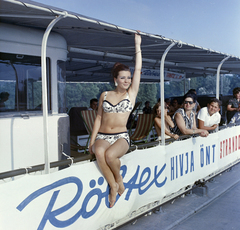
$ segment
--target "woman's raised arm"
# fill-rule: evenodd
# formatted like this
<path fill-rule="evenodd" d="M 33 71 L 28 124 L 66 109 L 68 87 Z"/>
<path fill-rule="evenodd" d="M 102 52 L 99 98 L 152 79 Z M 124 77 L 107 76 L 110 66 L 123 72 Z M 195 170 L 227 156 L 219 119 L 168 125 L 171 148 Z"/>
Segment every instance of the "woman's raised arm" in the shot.
<path fill-rule="evenodd" d="M 130 85 L 129 91 L 130 97 L 135 99 L 137 95 L 139 87 L 141 74 L 142 65 L 142 61 L 141 44 L 141 36 L 139 34 L 135 34 L 135 69 L 133 74 L 131 86 Z"/>

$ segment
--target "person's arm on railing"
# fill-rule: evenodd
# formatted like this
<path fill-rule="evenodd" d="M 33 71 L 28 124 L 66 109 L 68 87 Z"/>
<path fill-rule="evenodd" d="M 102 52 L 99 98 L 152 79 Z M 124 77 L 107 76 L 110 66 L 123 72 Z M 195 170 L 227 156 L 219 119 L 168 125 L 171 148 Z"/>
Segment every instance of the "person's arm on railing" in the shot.
<path fill-rule="evenodd" d="M 200 129 L 209 130 L 207 131 L 215 130 L 216 129 L 218 125 L 216 124 L 214 124 L 214 125 L 210 127 L 206 126 L 204 126 L 204 121 L 203 121 L 199 119 L 198 120 L 198 124 Z"/>
<path fill-rule="evenodd" d="M 203 137 L 205 137 L 209 135 L 208 131 L 206 130 L 196 128 L 196 125 L 194 124 L 192 129 L 187 129 L 185 125 L 185 122 L 181 114 L 180 113 L 176 113 L 175 118 L 176 123 L 178 127 L 182 134 L 189 135 L 198 134 Z"/>

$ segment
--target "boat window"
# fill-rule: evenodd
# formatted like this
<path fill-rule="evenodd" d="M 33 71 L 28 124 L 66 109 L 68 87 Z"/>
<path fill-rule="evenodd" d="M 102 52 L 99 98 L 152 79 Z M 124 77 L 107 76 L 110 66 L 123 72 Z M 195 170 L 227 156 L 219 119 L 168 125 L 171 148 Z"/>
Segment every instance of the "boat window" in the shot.
<path fill-rule="evenodd" d="M 58 109 L 59 113 L 65 113 L 67 112 L 66 103 L 66 66 L 64 61 L 58 61 L 57 64 L 58 83 Z"/>
<path fill-rule="evenodd" d="M 41 106 L 42 102 L 42 92 L 41 69 L 41 59 L 40 57 L 17 54 L 0 53 L 0 112 L 10 112 L 33 111 L 42 110 Z M 47 57 L 47 69 L 49 70 L 50 59 Z M 48 81 L 49 83 L 49 74 L 47 74 Z"/>

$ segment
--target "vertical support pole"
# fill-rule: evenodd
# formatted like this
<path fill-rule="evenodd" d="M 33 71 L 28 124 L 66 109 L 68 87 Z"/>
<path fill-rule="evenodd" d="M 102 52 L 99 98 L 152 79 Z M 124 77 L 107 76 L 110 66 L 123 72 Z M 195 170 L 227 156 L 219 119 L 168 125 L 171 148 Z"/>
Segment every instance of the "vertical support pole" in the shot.
<path fill-rule="evenodd" d="M 220 81 L 221 83 L 221 89 L 219 93 L 223 95 L 223 87 L 224 79 L 224 75 L 223 75 L 220 80 L 222 81 Z"/>
<path fill-rule="evenodd" d="M 229 56 L 226 57 L 222 60 L 218 66 L 217 70 L 216 83 L 216 98 L 219 99 L 219 90 L 220 86 L 219 88 L 220 80 L 220 70 L 223 63 L 231 57 Z M 218 131 L 219 127 L 218 128 L 217 126 L 216 131 Z"/>
<path fill-rule="evenodd" d="M 184 95 L 186 92 L 186 78 L 184 78 Z"/>
<path fill-rule="evenodd" d="M 219 99 L 219 91 L 220 77 L 220 70 L 223 63 L 231 57 L 229 56 L 226 57 L 222 60 L 218 66 L 217 70 L 216 83 L 216 98 Z"/>
<path fill-rule="evenodd" d="M 48 110 L 47 91 L 47 80 L 46 61 L 46 55 L 47 41 L 52 28 L 58 21 L 67 16 L 67 12 L 65 12 L 64 15 L 60 15 L 51 21 L 44 33 L 42 41 L 41 54 L 41 66 L 42 86 L 42 98 L 43 118 L 43 123 L 44 149 L 45 169 L 45 174 L 48 174 L 50 171 L 49 152 L 49 143 L 48 124 Z"/>
<path fill-rule="evenodd" d="M 191 79 L 192 78 L 188 78 L 188 90 L 192 89 L 191 88 L 191 83 L 190 85 Z"/>
<path fill-rule="evenodd" d="M 161 59 L 160 68 L 160 83 L 161 101 L 161 145 L 165 145 L 165 126 L 164 109 L 164 64 L 166 56 L 169 51 L 176 43 L 172 42 L 167 48 L 163 54 Z"/>

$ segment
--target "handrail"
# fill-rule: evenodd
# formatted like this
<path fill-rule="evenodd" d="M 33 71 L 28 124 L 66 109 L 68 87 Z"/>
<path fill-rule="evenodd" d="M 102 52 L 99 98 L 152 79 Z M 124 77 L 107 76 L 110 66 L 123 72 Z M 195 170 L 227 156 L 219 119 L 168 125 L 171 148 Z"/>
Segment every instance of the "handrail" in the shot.
<path fill-rule="evenodd" d="M 219 99 L 219 88 L 220 74 L 221 67 L 225 61 L 226 61 L 232 56 L 228 56 L 224 58 L 219 64 L 217 68 L 216 81 L 216 98 Z"/>
<path fill-rule="evenodd" d="M 4 179 L 16 176 L 24 175 L 25 174 L 39 171 L 43 171 L 44 169 L 45 164 L 38 164 L 40 165 L 31 166 L 26 168 L 22 168 L 14 170 L 8 171 L 1 173 L 0 174 L 0 179 Z M 50 164 L 50 168 L 54 168 L 68 165 L 72 163 L 76 163 L 81 161 L 92 160 L 93 157 L 94 156 L 89 154 L 81 157 L 75 158 L 69 158 L 64 160 L 52 162 Z"/>
<path fill-rule="evenodd" d="M 0 173 L 0 180 L 3 179 L 9 178 L 26 174 L 44 170 L 44 165 L 46 164 L 41 164 L 33 166 L 30 167 L 17 169 Z M 50 164 L 50 168 L 54 168 L 59 167 L 66 166 L 70 164 L 79 162 L 84 161 L 96 161 L 95 156 L 90 154 L 86 154 L 86 155 L 80 157 L 72 158 L 74 157 L 70 158 L 64 160 L 51 162 Z M 160 145 L 160 141 L 153 141 L 146 143 L 142 143 L 138 145 L 136 145 L 130 146 L 129 150 L 128 150 L 127 154 L 137 149 L 143 149 L 151 147 L 156 147 L 154 146 Z M 199 136 L 199 134 L 195 134 L 193 135 L 181 135 L 178 140 L 176 140 L 173 138 L 166 139 L 166 144 L 169 144 L 175 141 L 180 141 L 186 139 Z M 219 130 L 223 130 L 223 129 L 237 125 L 238 124 L 230 124 L 228 125 L 224 125 L 220 127 L 219 126 Z"/>
<path fill-rule="evenodd" d="M 43 171 L 44 169 L 45 164 L 38 164 L 40 165 L 30 166 L 31 167 L 17 169 L 0 173 L 0 179 L 4 179 L 12 177 L 17 176 L 23 175 L 27 173 L 31 173 L 39 171 Z M 70 160 L 70 158 L 64 160 L 52 162 L 50 164 L 50 168 L 54 168 L 68 165 L 72 163 L 76 163 L 78 162 L 90 160 L 88 161 L 94 161 L 95 159 L 94 155 L 86 154 L 86 155 L 79 157 L 73 158 L 73 156 Z M 127 153 L 129 153 L 137 149 L 143 149 L 156 146 L 159 145 L 159 141 L 152 141 L 150 142 L 132 146 L 131 145 Z M 184 135 L 180 137 L 180 139 L 184 139 L 192 137 L 189 135 Z M 173 138 L 171 138 L 166 141 L 167 143 L 175 141 L 175 139 Z"/>

